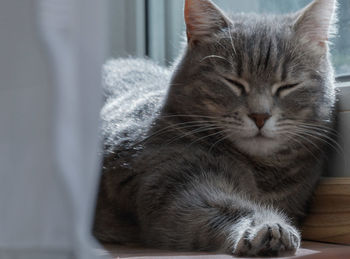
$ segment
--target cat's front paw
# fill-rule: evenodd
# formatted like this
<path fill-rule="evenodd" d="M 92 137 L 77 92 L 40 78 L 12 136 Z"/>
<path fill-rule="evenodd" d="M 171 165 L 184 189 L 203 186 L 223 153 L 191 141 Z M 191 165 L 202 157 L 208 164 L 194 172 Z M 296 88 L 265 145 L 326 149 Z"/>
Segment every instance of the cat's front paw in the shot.
<path fill-rule="evenodd" d="M 300 235 L 296 229 L 290 225 L 277 223 L 274 224 L 270 223 L 260 225 L 248 228 L 238 239 L 235 245 L 233 252 L 235 255 L 242 256 L 278 256 L 284 254 L 294 254 L 300 245 Z"/>

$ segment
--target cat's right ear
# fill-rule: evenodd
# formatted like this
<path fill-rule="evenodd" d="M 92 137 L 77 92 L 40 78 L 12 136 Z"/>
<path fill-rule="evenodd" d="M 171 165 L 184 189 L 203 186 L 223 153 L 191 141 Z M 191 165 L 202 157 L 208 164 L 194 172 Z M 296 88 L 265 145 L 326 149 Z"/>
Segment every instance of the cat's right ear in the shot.
<path fill-rule="evenodd" d="M 189 45 L 194 45 L 207 40 L 209 38 L 214 34 L 223 29 L 229 26 L 230 21 L 216 5 L 209 0 L 185 0 L 184 16 L 185 18 L 187 38 Z"/>

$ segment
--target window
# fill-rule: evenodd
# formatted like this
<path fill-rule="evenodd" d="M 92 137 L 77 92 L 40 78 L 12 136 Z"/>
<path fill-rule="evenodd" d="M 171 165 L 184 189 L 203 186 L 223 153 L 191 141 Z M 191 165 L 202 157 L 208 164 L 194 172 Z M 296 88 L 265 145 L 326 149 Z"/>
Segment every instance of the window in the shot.
<path fill-rule="evenodd" d="M 170 64 L 178 54 L 184 34 L 185 26 L 183 20 L 183 1 L 165 0 L 166 1 L 152 0 L 148 0 L 149 9 L 148 10 L 148 22 L 150 34 L 149 41 L 149 55 L 163 64 Z M 339 4 L 338 13 L 338 33 L 336 37 L 332 39 L 332 43 L 331 47 L 333 63 L 335 67 L 337 76 L 343 76 L 350 73 L 350 1 L 346 0 L 338 0 Z M 224 10 L 229 10 L 233 12 L 240 12 L 271 13 L 278 14 L 296 11 L 307 5 L 312 0 L 291 0 L 287 1 L 273 0 L 248 0 L 244 1 L 238 0 L 213 0 L 218 6 Z"/>

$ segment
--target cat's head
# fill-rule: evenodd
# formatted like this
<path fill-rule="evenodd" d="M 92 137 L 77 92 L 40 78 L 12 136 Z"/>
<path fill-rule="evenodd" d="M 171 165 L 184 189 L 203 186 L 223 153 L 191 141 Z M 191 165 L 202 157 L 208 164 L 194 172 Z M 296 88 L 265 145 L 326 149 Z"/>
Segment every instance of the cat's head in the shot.
<path fill-rule="evenodd" d="M 329 60 L 328 40 L 334 31 L 336 0 L 315 0 L 308 6 L 296 13 L 276 16 L 244 14 L 228 16 L 209 0 L 185 0 L 185 15 L 188 45 L 185 53 L 174 74 L 166 108 L 170 113 L 194 115 L 197 120 L 209 120 L 222 131 L 220 134 L 231 141 L 241 151 L 254 155 L 267 155 L 278 151 L 291 143 L 308 144 L 315 142 L 325 134 L 330 121 L 335 99 L 333 80 L 333 70 Z"/>

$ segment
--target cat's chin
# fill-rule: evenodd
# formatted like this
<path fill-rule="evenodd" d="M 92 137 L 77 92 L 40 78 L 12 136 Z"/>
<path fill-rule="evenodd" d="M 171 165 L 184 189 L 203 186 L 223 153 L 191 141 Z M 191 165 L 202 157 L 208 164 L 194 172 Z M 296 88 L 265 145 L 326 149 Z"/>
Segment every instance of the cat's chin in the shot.
<path fill-rule="evenodd" d="M 280 150 L 281 149 L 281 145 L 277 139 L 275 138 L 270 138 L 259 135 L 254 137 L 248 138 L 244 138 L 236 140 L 235 143 L 239 150 L 250 155 L 259 156 L 267 156 L 272 154 Z"/>

